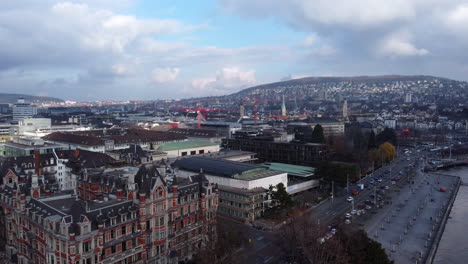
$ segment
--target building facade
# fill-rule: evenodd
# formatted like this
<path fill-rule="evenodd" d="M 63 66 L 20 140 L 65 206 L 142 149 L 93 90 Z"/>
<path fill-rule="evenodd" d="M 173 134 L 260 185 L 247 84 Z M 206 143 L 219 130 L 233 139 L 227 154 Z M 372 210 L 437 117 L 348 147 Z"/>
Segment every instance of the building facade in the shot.
<path fill-rule="evenodd" d="M 19 98 L 16 104 L 14 104 L 12 109 L 13 115 L 13 121 L 19 121 L 25 118 L 31 118 L 37 115 L 37 107 L 25 101 L 24 98 Z"/>
<path fill-rule="evenodd" d="M 315 162 L 325 160 L 327 156 L 326 146 L 321 144 L 315 144 L 309 143 L 305 144 L 299 143 L 289 143 L 243 139 L 224 139 L 222 146 L 227 149 L 247 151 L 257 153 L 258 162 L 278 162 L 299 165 L 311 165 Z"/>
<path fill-rule="evenodd" d="M 10 259 L 20 264 L 39 263 L 111 264 L 134 263 L 178 263 L 190 259 L 207 241 L 216 237 L 207 235 L 216 232 L 216 212 L 218 204 L 218 189 L 207 181 L 202 173 L 179 181 L 176 176 L 169 180 L 164 173 L 168 168 L 157 168 L 153 166 L 141 166 L 137 173 L 124 180 L 117 175 L 105 174 L 90 174 L 84 169 L 77 180 L 88 191 L 107 188 L 100 200 L 82 194 L 82 190 L 78 190 L 78 195 L 60 192 L 52 193 L 39 180 L 35 173 L 12 178 L 13 184 L 3 184 L 0 189 L 0 223 L 8 223 L 1 228 L 0 237 L 5 242 L 6 253 Z"/>

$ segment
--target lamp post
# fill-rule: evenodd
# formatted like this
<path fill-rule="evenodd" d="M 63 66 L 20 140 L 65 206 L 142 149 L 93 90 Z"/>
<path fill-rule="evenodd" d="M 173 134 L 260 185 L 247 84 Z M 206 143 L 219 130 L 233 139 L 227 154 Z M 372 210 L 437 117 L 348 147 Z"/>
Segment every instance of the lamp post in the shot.
<path fill-rule="evenodd" d="M 347 174 L 347 195 L 349 195 L 349 174 Z"/>

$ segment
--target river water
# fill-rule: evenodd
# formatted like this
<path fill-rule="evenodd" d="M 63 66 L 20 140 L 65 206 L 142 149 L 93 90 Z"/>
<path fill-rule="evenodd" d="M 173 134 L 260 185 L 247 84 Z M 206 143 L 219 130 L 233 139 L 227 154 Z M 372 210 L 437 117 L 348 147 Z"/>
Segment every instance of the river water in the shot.
<path fill-rule="evenodd" d="M 463 264 L 468 263 L 468 232 L 466 223 L 468 222 L 468 186 L 461 185 L 454 203 L 437 251 L 435 259 L 433 263 L 444 264 L 458 263 Z M 439 171 L 439 173 L 460 176 L 463 183 L 468 185 L 468 167 L 459 167 L 444 171 Z"/>

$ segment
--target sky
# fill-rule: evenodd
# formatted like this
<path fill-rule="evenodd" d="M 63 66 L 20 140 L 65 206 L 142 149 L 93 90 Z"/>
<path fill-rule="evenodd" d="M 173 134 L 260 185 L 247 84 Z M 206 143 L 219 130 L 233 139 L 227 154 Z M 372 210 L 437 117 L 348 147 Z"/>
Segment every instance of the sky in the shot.
<path fill-rule="evenodd" d="M 309 76 L 342 76 L 400 74 L 406 75 L 421 74 L 452 78 L 458 80 L 468 80 L 468 2 L 464 0 L 225 0 L 181 1 L 177 0 L 20 0 L 0 2 L 0 92 L 19 93 L 58 97 L 66 100 L 83 101 L 108 100 L 147 100 L 184 98 L 228 94 L 259 84 Z"/>

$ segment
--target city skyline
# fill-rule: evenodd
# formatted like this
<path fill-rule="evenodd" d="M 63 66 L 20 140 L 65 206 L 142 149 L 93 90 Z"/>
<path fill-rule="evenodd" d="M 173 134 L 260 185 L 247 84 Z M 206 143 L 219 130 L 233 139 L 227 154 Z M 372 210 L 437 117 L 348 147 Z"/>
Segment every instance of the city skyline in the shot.
<path fill-rule="evenodd" d="M 1 92 L 13 92 L 36 95 L 56 96 L 68 100 L 129 100 L 179 98 L 229 94 L 254 85 L 307 76 L 338 76 L 400 74 L 425 74 L 467 81 L 464 48 L 468 40 L 463 34 L 466 30 L 468 6 L 461 1 L 362 1 L 295 1 L 288 3 L 281 1 L 232 1 L 228 0 L 195 2 L 173 1 L 121 1 L 117 4 L 109 0 L 87 1 L 65 1 L 46 0 L 3 3 L 3 15 L 0 19 L 0 41 L 4 47 L 0 53 L 3 58 L 0 68 Z"/>

